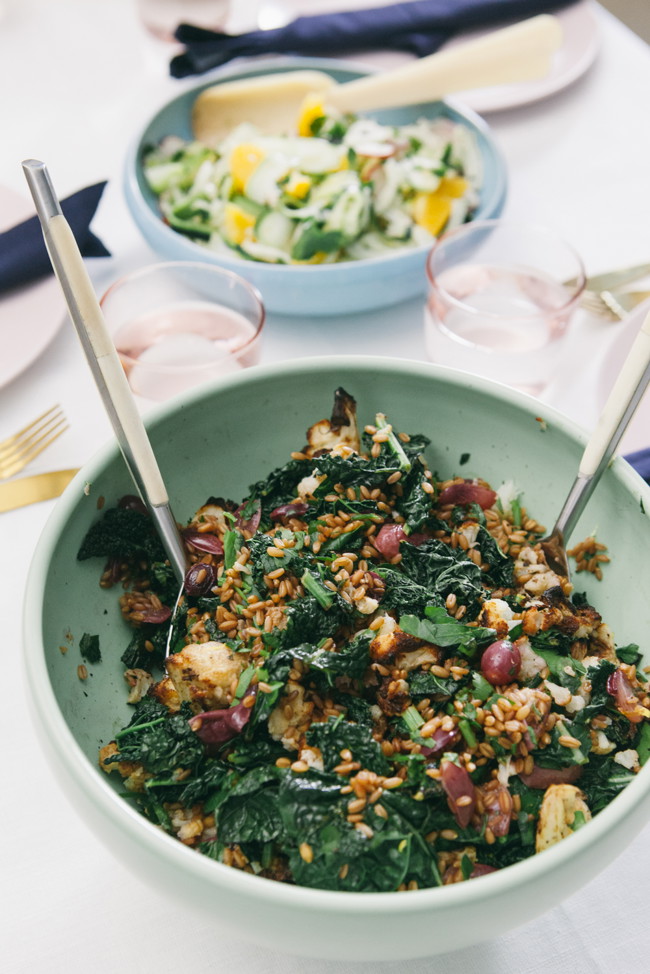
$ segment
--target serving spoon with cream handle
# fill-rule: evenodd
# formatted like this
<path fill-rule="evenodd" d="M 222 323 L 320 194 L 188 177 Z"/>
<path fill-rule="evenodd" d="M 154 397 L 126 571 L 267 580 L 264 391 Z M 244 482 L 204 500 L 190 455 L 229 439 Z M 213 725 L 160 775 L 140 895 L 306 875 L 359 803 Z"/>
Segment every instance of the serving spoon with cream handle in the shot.
<path fill-rule="evenodd" d="M 218 143 L 241 122 L 251 123 L 266 134 L 277 134 L 294 130 L 306 98 L 310 95 L 322 100 L 327 109 L 353 113 L 430 102 L 456 92 L 491 86 L 539 79 L 549 72 L 554 54 L 562 44 L 563 32 L 557 17 L 543 14 L 449 49 L 438 52 L 388 72 L 382 72 L 340 84 L 325 72 L 305 70 L 267 74 L 239 81 L 225 82 L 206 88 L 195 100 L 192 115 L 193 134 L 199 141 L 212 145 Z"/>
<path fill-rule="evenodd" d="M 589 439 L 581 459 L 578 472 L 550 535 L 540 541 L 551 569 L 569 577 L 569 572 L 565 544 L 572 532 L 602 474 L 608 465 L 650 381 L 650 313 L 648 313 L 630 349 L 602 411 L 596 428 Z"/>
<path fill-rule="evenodd" d="M 178 581 L 182 585 L 187 565 L 187 554 L 169 503 L 169 498 L 152 447 L 120 361 L 107 329 L 100 306 L 72 231 L 62 211 L 44 162 L 30 159 L 23 162 L 22 167 L 37 210 L 50 259 L 64 295 L 67 306 L 129 471 L 154 523 Z"/>

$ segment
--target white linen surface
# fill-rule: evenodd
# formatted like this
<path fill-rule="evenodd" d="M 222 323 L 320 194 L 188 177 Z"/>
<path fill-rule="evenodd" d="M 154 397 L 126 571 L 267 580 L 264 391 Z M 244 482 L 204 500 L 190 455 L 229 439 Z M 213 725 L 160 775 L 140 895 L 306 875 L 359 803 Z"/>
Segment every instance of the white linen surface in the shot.
<path fill-rule="evenodd" d="M 142 884 L 117 863 L 79 818 L 58 787 L 40 751 L 26 707 L 21 666 L 20 611 L 29 561 L 53 501 L 0 516 L 0 602 L 2 625 L 4 690 L 0 710 L 3 813 L 0 861 L 0 969 L 7 974 L 39 971 L 47 974 L 141 972 L 235 971 L 239 974 L 351 974 L 365 965 L 303 960 L 234 941 Z M 139 122 L 177 87 L 167 76 L 169 49 L 143 36 L 130 0 L 26 0 L 8 7 L 0 26 L 0 126 L 2 133 L 0 183 L 26 194 L 20 160 L 36 156 L 46 161 L 61 197 L 100 178 L 110 180 L 93 227 L 115 256 L 90 266 L 98 292 L 124 271 L 153 259 L 128 216 L 120 189 L 122 155 Z M 649 259 L 647 94 L 650 89 L 650 55 L 646 45 L 598 7 L 604 45 L 596 65 L 582 80 L 549 100 L 489 118 L 508 161 L 511 183 L 506 215 L 545 222 L 573 241 L 591 271 Z M 492 974 L 541 974 L 542 970 L 572 974 L 629 974 L 649 969 L 650 931 L 647 914 L 650 865 L 650 827 L 646 829 L 619 859 L 583 890 L 537 920 L 490 943 L 427 960 L 373 966 L 384 974 Z M 67 322 L 44 355 L 0 393 L 0 440 L 54 402 L 61 401 L 72 427 L 33 467 L 33 472 L 82 464 L 110 437 L 109 427 L 71 327 Z M 420 300 L 398 309 L 315 324 L 275 317 L 267 322 L 264 362 L 338 351 L 343 340 L 347 350 L 424 359 Z M 575 324 L 570 357 L 548 398 L 589 428 L 595 419 L 595 368 L 616 338 L 616 326 L 581 317 Z M 588 355 L 593 367 L 587 375 L 581 367 Z"/>

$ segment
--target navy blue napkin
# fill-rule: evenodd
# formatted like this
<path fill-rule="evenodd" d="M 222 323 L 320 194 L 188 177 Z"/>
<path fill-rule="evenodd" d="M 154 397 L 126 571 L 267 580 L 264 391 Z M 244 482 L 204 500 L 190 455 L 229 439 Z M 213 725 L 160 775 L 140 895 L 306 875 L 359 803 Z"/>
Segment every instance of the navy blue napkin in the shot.
<path fill-rule="evenodd" d="M 0 292 L 37 280 L 53 272 L 43 237 L 39 219 L 36 215 L 0 234 Z M 80 190 L 61 202 L 61 207 L 84 257 L 95 257 L 112 256 L 101 240 L 92 233 L 89 227 L 106 185 L 105 181 Z"/>
<path fill-rule="evenodd" d="M 650 448 L 648 448 L 625 455 L 625 459 L 629 462 L 645 481 L 650 484 Z"/>
<path fill-rule="evenodd" d="M 283 27 L 270 30 L 258 30 L 239 35 L 230 35 L 183 24 L 176 29 L 175 38 L 187 47 L 170 61 L 170 74 L 177 78 L 203 73 L 226 63 L 236 57 L 278 53 L 301 55 L 344 55 L 354 52 L 382 49 L 400 50 L 423 56 L 432 53 L 456 33 L 522 19 L 568 6 L 577 0 L 414 0 L 389 6 L 326 14 L 300 17 Z"/>

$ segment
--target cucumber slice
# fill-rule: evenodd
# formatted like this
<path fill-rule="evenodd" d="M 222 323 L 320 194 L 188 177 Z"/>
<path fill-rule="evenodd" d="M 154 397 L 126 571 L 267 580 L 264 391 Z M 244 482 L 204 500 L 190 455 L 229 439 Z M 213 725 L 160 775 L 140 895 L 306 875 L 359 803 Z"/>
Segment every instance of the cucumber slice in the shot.
<path fill-rule="evenodd" d="M 270 247 L 284 250 L 288 248 L 294 229 L 294 222 L 281 212 L 266 210 L 259 216 L 255 226 L 255 234 L 259 242 Z"/>
<path fill-rule="evenodd" d="M 248 179 L 246 185 L 246 196 L 255 203 L 265 206 L 275 207 L 281 198 L 282 191 L 278 183 L 287 173 L 290 168 L 290 161 L 285 158 L 271 156 L 263 159 Z"/>
<path fill-rule="evenodd" d="M 237 205 L 244 211 L 257 218 L 261 217 L 265 213 L 269 211 L 264 206 L 241 194 L 236 194 L 232 196 L 231 202 Z"/>

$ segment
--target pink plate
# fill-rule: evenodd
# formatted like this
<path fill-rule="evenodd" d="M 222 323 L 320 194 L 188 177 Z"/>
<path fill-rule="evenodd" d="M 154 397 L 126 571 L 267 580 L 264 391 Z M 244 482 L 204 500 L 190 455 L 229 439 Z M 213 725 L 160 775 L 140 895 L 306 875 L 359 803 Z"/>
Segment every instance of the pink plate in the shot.
<path fill-rule="evenodd" d="M 42 354 L 63 324 L 65 307 L 63 297 L 55 277 L 51 276 L 2 294 L 0 298 L 0 339 L 2 351 L 0 358 L 0 388 L 8 384 Z M 5 231 L 34 214 L 33 205 L 25 198 L 0 185 L 0 232 Z"/>
<path fill-rule="evenodd" d="M 646 301 L 627 316 L 624 322 L 611 325 L 612 328 L 619 329 L 616 339 L 604 359 L 598 376 L 597 389 L 598 409 L 602 410 L 610 391 L 645 317 L 650 311 L 650 301 Z M 642 399 L 623 437 L 617 452 L 621 455 L 650 447 L 650 388 Z"/>

